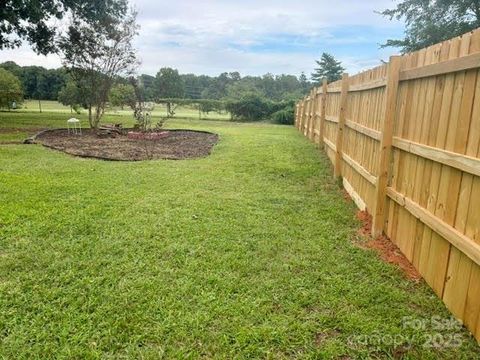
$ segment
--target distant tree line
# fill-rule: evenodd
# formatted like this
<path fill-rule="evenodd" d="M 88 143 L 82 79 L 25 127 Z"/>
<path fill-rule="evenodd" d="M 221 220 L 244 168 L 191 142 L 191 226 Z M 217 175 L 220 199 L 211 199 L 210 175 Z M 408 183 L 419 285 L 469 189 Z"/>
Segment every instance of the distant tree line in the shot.
<path fill-rule="evenodd" d="M 145 101 L 152 101 L 167 98 L 204 99 L 218 100 L 239 98 L 246 94 L 255 94 L 272 101 L 281 101 L 300 98 L 309 90 L 311 83 L 303 76 L 266 74 L 262 76 L 247 76 L 243 77 L 237 72 L 223 73 L 218 76 L 213 76 L 189 74 L 180 74 L 177 70 L 167 67 L 162 69 L 154 76 L 143 74 L 138 77 L 139 85 L 142 91 Z M 11 60 L 0 64 L 0 67 L 10 72 L 20 80 L 25 98 L 28 99 L 57 100 L 59 92 L 72 80 L 65 68 L 49 69 L 39 66 L 20 66 Z M 117 83 L 125 86 L 129 80 L 125 78 L 118 78 Z"/>
<path fill-rule="evenodd" d="M 340 79 L 344 67 L 331 54 L 323 53 L 309 81 L 303 72 L 300 76 L 286 75 L 241 76 L 238 72 L 223 73 L 218 76 L 183 74 L 172 68 L 161 68 L 155 76 L 144 74 L 131 81 L 138 63 L 132 41 L 137 34 L 136 12 L 130 7 L 128 0 L 61 0 L 27 1 L 7 0 L 2 3 L 0 14 L 0 49 L 16 48 L 25 40 L 40 54 L 58 53 L 62 60 L 63 68 L 51 69 L 35 66 L 22 67 L 12 62 L 0 63 L 0 97 L 0 107 L 9 107 L 24 96 L 30 99 L 58 100 L 77 109 L 81 107 L 88 109 L 90 126 L 97 127 L 108 103 L 120 106 L 136 104 L 143 101 L 161 101 L 167 104 L 167 112 L 172 114 L 173 99 L 197 100 L 198 106 L 207 111 L 221 107 L 231 112 L 234 118 L 256 120 L 268 117 L 293 119 L 293 101 L 306 93 L 312 85 L 317 85 L 325 78 L 330 82 Z M 403 52 L 415 50 L 444 40 L 480 26 L 480 0 L 399 0 L 394 8 L 381 11 L 381 15 L 394 19 L 406 20 L 405 38 L 388 40 L 383 46 L 400 47 Z M 205 99 L 216 102 L 199 101 Z"/>
<path fill-rule="evenodd" d="M 0 67 L 8 71 L 19 79 L 23 92 L 24 97 L 28 99 L 57 100 L 59 91 L 64 87 L 67 81 L 67 74 L 64 68 L 53 69 L 49 69 L 39 66 L 20 66 L 11 60 L 0 64 Z"/>
<path fill-rule="evenodd" d="M 293 121 L 293 105 L 295 100 L 306 94 L 312 85 L 303 72 L 299 77 L 292 75 L 278 75 L 266 74 L 262 76 L 242 76 L 237 72 L 223 73 L 218 76 L 187 74 L 181 74 L 175 69 L 166 67 L 160 69 L 155 76 L 143 74 L 135 79 L 141 101 L 166 103 L 167 114 L 173 114 L 172 106 L 179 103 L 193 105 L 203 113 L 214 111 L 229 111 L 234 119 L 258 120 L 273 116 L 277 112 L 282 112 L 275 115 L 278 122 L 287 123 Z M 89 99 L 93 90 L 87 86 L 86 76 L 77 80 L 67 68 L 48 69 L 38 66 L 20 66 L 11 61 L 0 64 L 0 67 L 6 70 L 18 79 L 23 96 L 28 99 L 57 100 L 77 111 L 82 108 L 89 109 Z M 110 105 L 118 107 L 131 106 L 138 100 L 131 80 L 127 77 L 117 77 L 108 93 Z"/>
<path fill-rule="evenodd" d="M 143 89 L 146 100 L 151 101 L 161 98 L 209 99 L 215 100 L 230 99 L 237 99 L 247 94 L 254 94 L 272 101 L 281 101 L 291 99 L 297 99 L 306 93 L 310 87 L 310 83 L 304 78 L 298 77 L 294 75 L 278 75 L 266 74 L 262 76 L 246 76 L 242 77 L 239 72 L 225 72 L 217 76 L 200 75 L 190 74 L 179 74 L 176 70 L 168 68 L 163 68 L 154 76 L 144 74 L 139 77 L 140 85 Z"/>

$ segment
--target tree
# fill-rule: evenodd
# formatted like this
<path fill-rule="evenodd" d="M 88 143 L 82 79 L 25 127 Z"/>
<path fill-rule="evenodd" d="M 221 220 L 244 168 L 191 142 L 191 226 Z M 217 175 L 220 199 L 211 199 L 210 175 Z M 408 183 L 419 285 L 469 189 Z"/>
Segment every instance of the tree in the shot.
<path fill-rule="evenodd" d="M 340 61 L 338 61 L 331 55 L 327 53 L 323 53 L 319 62 L 317 59 L 316 62 L 319 67 L 314 69 L 314 73 L 311 74 L 311 78 L 314 83 L 320 84 L 325 77 L 328 82 L 333 82 L 341 79 L 343 71 L 346 70 L 342 66 Z"/>
<path fill-rule="evenodd" d="M 296 76 L 292 75 L 287 75 L 283 74 L 281 75 L 277 75 L 275 78 L 277 89 L 277 97 L 274 99 L 277 100 L 298 99 L 302 97 L 303 93 L 303 88 L 302 90 L 301 84 L 299 80 Z M 306 83 L 306 76 L 305 81 Z"/>
<path fill-rule="evenodd" d="M 248 76 L 250 77 L 244 77 L 242 80 L 234 82 L 226 86 L 226 97 L 231 100 L 238 100 L 243 98 L 249 95 L 254 95 L 260 98 L 265 98 L 266 96 L 265 92 L 260 88 L 256 82 L 257 78 Z"/>
<path fill-rule="evenodd" d="M 224 72 L 214 79 L 202 93 L 202 98 L 207 99 L 220 99 L 226 96 L 228 86 L 232 84 L 241 80 L 241 75 L 237 72 L 232 72 L 230 73 Z"/>
<path fill-rule="evenodd" d="M 137 86 L 140 93 L 142 97 L 145 101 L 153 101 L 155 98 L 155 89 L 154 84 L 155 78 L 156 77 L 145 74 L 143 74 L 139 76 Z"/>
<path fill-rule="evenodd" d="M 59 90 L 65 86 L 67 78 L 65 70 L 63 68 L 55 69 L 47 69 L 37 66 L 26 66 L 22 67 L 11 61 L 7 61 L 7 62 L 0 64 L 1 67 L 12 73 L 20 79 L 25 97 L 31 99 L 56 100 Z"/>
<path fill-rule="evenodd" d="M 17 77 L 10 72 L 0 67 L 0 108 L 6 108 L 11 109 L 13 102 L 20 103 L 23 101 L 23 94 L 20 81 Z"/>
<path fill-rule="evenodd" d="M 77 19 L 73 19 L 66 35 L 62 37 L 59 46 L 62 56 L 63 63 L 76 83 L 88 89 L 83 100 L 88 110 L 89 123 L 92 128 L 97 128 L 104 113 L 110 90 L 114 82 L 118 77 L 132 74 L 138 64 L 132 42 L 138 28 L 136 24 L 136 12 L 126 14 L 121 17 L 109 19 L 109 24 L 93 25 Z"/>
<path fill-rule="evenodd" d="M 184 83 L 185 87 L 185 98 L 190 99 L 202 99 L 202 92 L 209 85 L 212 80 L 210 76 L 202 75 L 198 76 L 194 74 L 180 74 L 181 77 Z"/>
<path fill-rule="evenodd" d="M 43 69 L 40 78 L 39 85 L 39 98 L 46 100 L 56 100 L 59 92 L 65 85 L 67 79 L 65 70 L 63 68 L 55 69 Z"/>
<path fill-rule="evenodd" d="M 111 19 L 122 18 L 128 11 L 128 0 L 51 0 L 33 1 L 5 0 L 0 2 L 0 49 L 19 47 L 23 39 L 31 43 L 35 51 L 42 54 L 52 53 L 58 50 L 55 39 L 60 36 L 63 27 L 58 25 L 58 20 L 65 18 L 73 18 L 88 24 L 97 26 L 108 27 Z"/>
<path fill-rule="evenodd" d="M 160 69 L 155 78 L 154 85 L 157 99 L 178 98 L 183 98 L 184 94 L 184 84 L 182 79 L 178 72 L 178 70 L 166 67 Z"/>
<path fill-rule="evenodd" d="M 406 24 L 405 39 L 388 40 L 382 47 L 400 47 L 403 53 L 417 50 L 437 43 L 465 33 L 480 26 L 480 0 L 403 0 L 397 4 L 395 8 L 382 11 L 379 13 L 391 19 L 404 19 Z"/>
<path fill-rule="evenodd" d="M 157 73 L 154 81 L 155 93 L 157 100 L 164 99 L 178 99 L 183 98 L 184 94 L 184 84 L 182 79 L 178 72 L 178 70 L 166 67 L 167 68 L 161 68 L 159 72 Z M 169 101 L 166 102 L 168 116 L 173 116 L 174 112 L 172 107 L 173 103 Z"/>
<path fill-rule="evenodd" d="M 136 94 L 133 85 L 129 84 L 118 84 L 113 86 L 110 92 L 110 98 L 111 105 L 116 106 L 120 106 L 122 110 L 126 104 L 131 107 L 136 101 Z"/>
<path fill-rule="evenodd" d="M 87 92 L 88 90 L 77 83 L 73 81 L 68 81 L 64 87 L 59 91 L 58 96 L 58 101 L 65 106 L 69 106 L 78 113 L 80 112 L 80 106 L 87 107 L 83 103 L 83 99 L 87 98 Z"/>
<path fill-rule="evenodd" d="M 299 77 L 300 86 L 302 90 L 303 93 L 305 93 L 308 91 L 309 85 L 310 85 L 306 76 L 304 72 L 303 71 Z"/>
<path fill-rule="evenodd" d="M 5 62 L 0 64 L 0 67 L 10 72 L 19 78 L 21 77 L 23 70 L 24 69 L 13 61 L 7 61 Z"/>
<path fill-rule="evenodd" d="M 233 118 L 246 120 L 253 121 L 257 121 L 262 119 L 266 117 L 271 113 L 271 109 L 270 104 L 265 98 L 257 94 L 250 93 L 245 95 L 240 99 L 232 100 L 228 102 L 226 106 L 226 110 L 230 112 Z"/>

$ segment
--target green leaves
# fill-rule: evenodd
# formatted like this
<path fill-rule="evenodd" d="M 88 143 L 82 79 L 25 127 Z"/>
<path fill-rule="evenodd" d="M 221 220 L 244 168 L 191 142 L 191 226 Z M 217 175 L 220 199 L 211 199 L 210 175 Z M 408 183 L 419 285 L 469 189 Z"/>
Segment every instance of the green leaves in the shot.
<path fill-rule="evenodd" d="M 56 41 L 62 32 L 62 26 L 58 26 L 58 20 L 62 20 L 68 16 L 91 25 L 103 26 L 108 27 L 111 20 L 123 17 L 128 12 L 128 0 L 44 0 L 40 1 L 30 0 L 26 1 L 14 0 L 7 0 L 1 2 L 0 21 L 0 49 L 20 47 L 21 40 L 27 40 L 37 52 L 44 55 L 58 51 Z"/>
<path fill-rule="evenodd" d="M 166 67 L 160 69 L 155 78 L 154 83 L 155 95 L 157 99 L 172 98 L 183 98 L 184 94 L 184 85 L 183 81 L 178 72 L 178 70 Z"/>
<path fill-rule="evenodd" d="M 323 53 L 320 60 L 316 62 L 319 67 L 315 69 L 314 73 L 311 74 L 312 81 L 318 84 L 321 83 L 325 77 L 329 82 L 333 82 L 341 79 L 343 71 L 346 70 L 342 66 L 340 61 L 337 61 L 334 56 L 327 53 Z"/>
<path fill-rule="evenodd" d="M 133 108 L 136 104 L 137 100 L 134 87 L 130 84 L 118 84 L 113 86 L 110 92 L 110 97 L 109 95 L 110 102 L 112 106 L 118 106 L 123 108 L 123 106 L 127 105 Z"/>
<path fill-rule="evenodd" d="M 414 51 L 444 41 L 472 30 L 480 26 L 480 1 L 476 0 L 440 0 L 436 1 L 424 0 L 403 0 L 397 4 L 395 8 L 382 11 L 380 14 L 391 19 L 405 20 L 406 25 L 405 38 L 401 39 L 390 39 L 381 47 L 400 47 L 403 53 Z"/>
<path fill-rule="evenodd" d="M 60 38 L 59 45 L 63 63 L 78 86 L 89 90 L 81 93 L 85 97 L 81 100 L 89 111 L 89 123 L 92 128 L 97 128 L 104 113 L 110 90 L 114 82 L 118 77 L 131 75 L 137 67 L 136 51 L 133 45 L 133 39 L 137 35 L 138 27 L 136 23 L 136 12 L 130 11 L 107 17 L 90 23 L 81 19 L 73 18 L 69 29 L 65 35 Z"/>
<path fill-rule="evenodd" d="M 6 108 L 10 109 L 14 101 L 18 104 L 22 102 L 23 98 L 23 92 L 21 86 L 20 80 L 14 75 L 10 72 L 0 67 L 0 108 Z"/>

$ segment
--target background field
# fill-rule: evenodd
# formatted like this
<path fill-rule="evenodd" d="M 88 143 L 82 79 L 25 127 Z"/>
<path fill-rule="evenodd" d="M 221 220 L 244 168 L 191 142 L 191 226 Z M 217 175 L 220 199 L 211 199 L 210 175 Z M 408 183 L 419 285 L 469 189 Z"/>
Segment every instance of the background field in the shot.
<path fill-rule="evenodd" d="M 230 114 L 224 112 L 222 113 L 212 112 L 208 114 L 203 113 L 199 115 L 199 111 L 192 106 L 188 107 L 184 106 L 178 106 L 175 111 L 175 117 L 179 118 L 198 119 L 223 120 L 230 120 Z M 71 113 L 70 108 L 56 101 L 52 101 L 42 100 L 41 103 L 42 112 L 48 112 Z M 39 104 L 37 100 L 26 100 L 17 111 L 22 112 L 40 112 Z M 109 108 L 106 112 L 107 115 L 115 115 L 132 116 L 132 110 L 126 106 L 125 106 L 123 110 L 120 108 Z M 156 104 L 155 108 L 152 112 L 152 116 L 166 116 L 166 106 L 163 104 Z M 81 109 L 82 114 L 87 114 L 87 110 Z"/>
<path fill-rule="evenodd" d="M 42 113 L 39 110 L 38 101 L 34 100 L 26 100 L 19 109 L 8 111 L 0 112 L 0 143 L 8 143 L 21 141 L 39 131 L 45 128 L 65 128 L 67 119 L 71 117 L 75 117 L 81 120 L 83 127 L 88 127 L 88 115 L 86 110 L 82 109 L 80 114 L 73 112 L 67 107 L 55 101 L 41 101 Z M 126 126 L 133 126 L 134 122 L 132 111 L 126 107 L 123 111 L 119 108 L 115 108 L 107 111 L 103 119 L 103 123 L 122 123 Z M 199 111 L 191 107 L 180 106 L 176 110 L 175 119 L 184 119 L 199 120 Z M 208 114 L 202 113 L 200 120 L 229 121 L 231 116 L 227 113 L 220 113 L 212 112 Z M 166 107 L 162 104 L 156 104 L 154 111 L 152 111 L 152 123 L 155 124 L 161 117 L 166 115 Z"/>
<path fill-rule="evenodd" d="M 220 139 L 211 156 L 202 159 L 179 161 L 112 162 L 77 158 L 36 145 L 0 144 L 0 357 L 20 359 L 35 358 L 219 358 L 343 358 L 471 359 L 480 357 L 478 345 L 464 329 L 456 331 L 403 327 L 402 318 L 430 320 L 433 315 L 446 319 L 450 316 L 442 303 L 424 283 L 416 284 L 406 279 L 398 269 L 379 260 L 376 254 L 355 244 L 358 225 L 353 204 L 346 199 L 333 179 L 328 159 L 292 127 L 258 123 L 253 124 L 202 120 L 174 119 L 167 122 L 167 127 L 208 130 L 219 134 Z M 11 139 L 21 139 L 13 128 L 29 133 L 45 127 L 63 126 L 68 113 L 57 112 L 43 114 L 22 112 L 0 113 L 0 130 Z M 446 336 L 458 334 L 463 341 L 460 347 L 428 348 L 428 335 Z M 120 120 L 131 125 L 131 117 L 108 114 L 106 121 Z M 378 336 L 399 341 L 375 343 Z"/>

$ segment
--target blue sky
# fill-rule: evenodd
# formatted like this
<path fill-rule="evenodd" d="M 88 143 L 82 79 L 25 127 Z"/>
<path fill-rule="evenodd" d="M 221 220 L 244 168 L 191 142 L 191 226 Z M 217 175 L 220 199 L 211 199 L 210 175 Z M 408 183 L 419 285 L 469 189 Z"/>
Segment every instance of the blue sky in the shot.
<path fill-rule="evenodd" d="M 147 0 L 131 0 L 138 12 L 138 22 L 141 28 L 136 44 L 141 62 L 139 73 L 155 74 L 160 67 L 168 66 L 176 68 L 182 73 L 192 73 L 214 75 L 227 71 L 239 71 L 243 75 L 259 75 L 269 72 L 275 74 L 286 73 L 298 75 L 303 71 L 309 76 L 315 65 L 314 61 L 325 51 L 332 54 L 340 60 L 351 74 L 376 65 L 398 51 L 394 49 L 379 49 L 379 45 L 388 39 L 402 37 L 403 23 L 389 21 L 374 12 L 396 5 L 393 0 L 341 0 L 291 1 L 255 0 L 231 1 L 199 0 L 195 2 L 190 0 L 161 1 Z M 13 60 L 22 65 L 33 64 L 54 67 L 60 66 L 61 62 L 57 56 L 37 56 L 26 45 L 19 49 L 0 51 L 0 61 Z"/>

